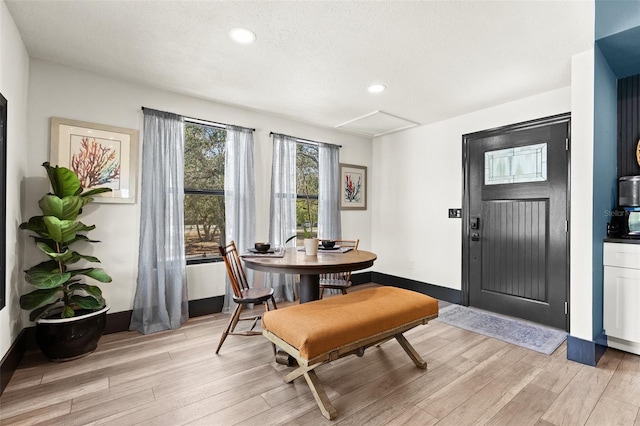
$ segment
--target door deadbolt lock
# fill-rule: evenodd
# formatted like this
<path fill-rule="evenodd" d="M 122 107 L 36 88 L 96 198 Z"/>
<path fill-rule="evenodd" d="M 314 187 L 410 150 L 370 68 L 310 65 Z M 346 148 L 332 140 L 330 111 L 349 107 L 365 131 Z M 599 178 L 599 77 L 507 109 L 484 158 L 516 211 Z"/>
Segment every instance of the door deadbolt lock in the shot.
<path fill-rule="evenodd" d="M 471 240 L 474 241 L 479 241 L 480 239 L 480 235 L 477 233 L 472 233 L 471 236 Z"/>
<path fill-rule="evenodd" d="M 479 229 L 480 223 L 480 218 L 478 217 L 472 217 L 470 221 L 470 228 L 473 229 Z"/>

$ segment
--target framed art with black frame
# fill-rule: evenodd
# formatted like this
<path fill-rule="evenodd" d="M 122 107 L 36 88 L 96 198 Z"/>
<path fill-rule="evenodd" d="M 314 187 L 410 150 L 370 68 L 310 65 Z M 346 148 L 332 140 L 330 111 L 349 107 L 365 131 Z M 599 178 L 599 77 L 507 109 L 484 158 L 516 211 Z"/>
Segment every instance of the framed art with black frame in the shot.
<path fill-rule="evenodd" d="M 0 193 L 1 191 L 0 212 L 1 219 L 0 228 L 1 235 L 0 242 L 0 310 L 4 308 L 6 304 L 6 189 L 7 167 L 6 153 L 7 151 L 7 111 L 8 103 L 5 97 L 0 94 L 0 164 L 2 168 L 0 175 Z"/>

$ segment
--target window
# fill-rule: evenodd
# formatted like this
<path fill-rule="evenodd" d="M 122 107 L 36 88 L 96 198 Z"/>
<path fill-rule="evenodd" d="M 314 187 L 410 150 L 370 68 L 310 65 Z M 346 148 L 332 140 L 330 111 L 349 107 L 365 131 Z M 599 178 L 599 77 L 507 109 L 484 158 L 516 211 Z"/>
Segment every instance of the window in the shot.
<path fill-rule="evenodd" d="M 317 237 L 318 205 L 319 168 L 318 157 L 318 147 L 307 143 L 298 143 L 296 157 L 296 180 L 297 202 L 296 209 L 297 237 L 298 243 L 302 244 L 302 240 L 308 235 L 311 237 Z"/>
<path fill-rule="evenodd" d="M 220 259 L 218 248 L 225 240 L 224 170 L 225 156 L 226 130 L 218 127 L 187 121 L 185 125 L 184 170 L 184 189 L 185 193 L 184 208 L 185 253 L 188 264 L 194 264 L 215 261 Z"/>
<path fill-rule="evenodd" d="M 485 185 L 489 185 L 532 182 L 547 181 L 547 143 L 542 143 L 533 145 L 504 149 L 493 151 L 485 152 Z"/>

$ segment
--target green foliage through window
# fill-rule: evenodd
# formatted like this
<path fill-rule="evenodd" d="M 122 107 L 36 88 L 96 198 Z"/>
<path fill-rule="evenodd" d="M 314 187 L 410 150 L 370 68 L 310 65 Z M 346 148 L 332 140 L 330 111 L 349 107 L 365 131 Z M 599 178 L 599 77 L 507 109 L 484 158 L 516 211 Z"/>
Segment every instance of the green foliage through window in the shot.
<path fill-rule="evenodd" d="M 304 143 L 298 143 L 296 157 L 296 180 L 297 202 L 296 209 L 297 231 L 297 239 L 301 243 L 302 239 L 308 236 L 317 237 L 318 215 L 318 201 L 319 173 L 318 150 L 317 146 Z"/>
<path fill-rule="evenodd" d="M 226 241 L 225 232 L 224 174 L 226 130 L 216 127 L 186 121 L 185 126 L 184 168 L 184 189 L 185 193 L 184 208 L 185 253 L 188 263 L 197 263 L 219 258 L 218 247 Z M 296 160 L 296 179 L 297 201 L 296 205 L 297 227 L 297 238 L 300 244 L 306 236 L 317 237 L 318 215 L 318 146 L 298 142 Z"/>
<path fill-rule="evenodd" d="M 184 172 L 184 183 L 185 197 L 184 201 L 185 253 L 188 262 L 198 259 L 209 259 L 219 257 L 218 247 L 225 241 L 224 169 L 226 136 L 226 131 L 217 127 L 185 122 Z"/>

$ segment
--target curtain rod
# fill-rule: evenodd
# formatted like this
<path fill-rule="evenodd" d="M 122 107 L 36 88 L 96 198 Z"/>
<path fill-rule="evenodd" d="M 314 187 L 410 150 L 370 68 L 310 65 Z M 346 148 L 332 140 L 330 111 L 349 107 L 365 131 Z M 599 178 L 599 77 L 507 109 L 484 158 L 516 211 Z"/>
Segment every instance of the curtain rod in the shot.
<path fill-rule="evenodd" d="M 210 120 L 201 119 L 192 117 L 185 116 L 181 116 L 185 119 L 193 121 L 198 121 L 202 123 L 212 124 L 218 127 L 225 128 L 229 124 L 214 122 Z M 152 110 L 169 113 L 171 113 L 167 111 L 163 111 L 155 109 L 142 106 L 141 108 L 144 112 L 145 109 Z M 232 125 L 232 126 L 245 128 L 255 132 L 256 128 L 247 128 L 243 126 Z"/>
<path fill-rule="evenodd" d="M 288 135 L 281 134 L 290 137 L 296 139 L 297 141 L 313 145 L 325 144 L 326 145 L 333 145 L 342 148 L 342 145 L 333 144 L 324 142 L 320 142 L 302 138 L 297 137 Z M 275 134 L 279 134 L 281 133 L 270 132 L 269 135 L 270 137 L 274 135 Z"/>

